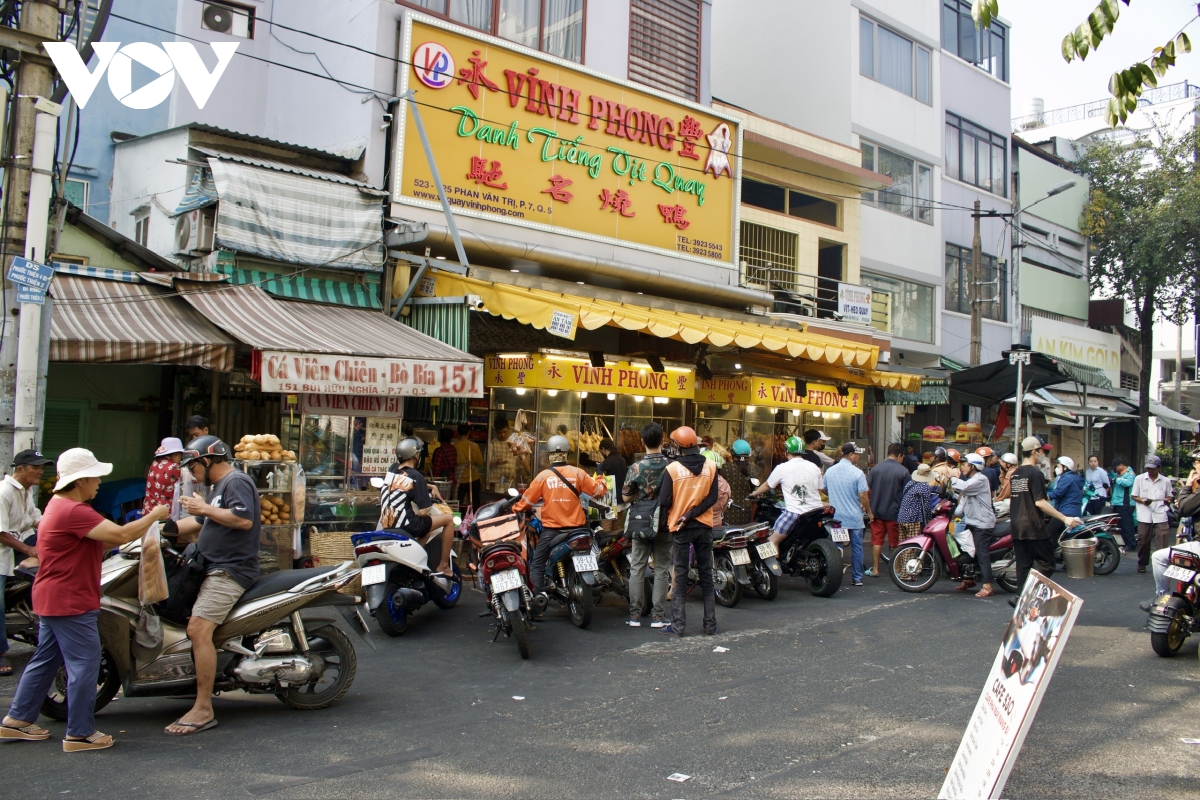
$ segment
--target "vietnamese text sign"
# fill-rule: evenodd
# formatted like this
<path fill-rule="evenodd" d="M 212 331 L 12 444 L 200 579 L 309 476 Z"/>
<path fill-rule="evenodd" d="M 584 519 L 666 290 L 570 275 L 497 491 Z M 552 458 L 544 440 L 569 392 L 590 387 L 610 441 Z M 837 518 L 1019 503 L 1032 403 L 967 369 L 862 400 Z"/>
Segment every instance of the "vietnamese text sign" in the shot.
<path fill-rule="evenodd" d="M 408 14 L 404 50 L 412 65 L 402 71 L 401 92 L 416 88 L 416 97 L 449 203 L 461 214 L 498 220 L 731 263 L 735 240 L 741 129 L 735 119 L 687 101 L 666 99 L 650 90 L 600 76 L 581 67 L 425 17 Z M 407 120 L 407 103 L 398 107 L 397 177 L 392 200 L 441 210 L 439 199 L 416 127 Z"/>
<path fill-rule="evenodd" d="M 1086 327 L 1034 316 L 1031 329 L 1031 349 L 1054 357 L 1058 357 L 1097 368 L 1103 371 L 1115 388 L 1120 388 L 1121 340 L 1118 335 L 1109 334 Z"/>
<path fill-rule="evenodd" d="M 694 377 L 691 370 L 669 367 L 659 374 L 649 368 L 625 362 L 606 363 L 604 367 L 592 367 L 589 360 L 536 354 L 520 355 L 489 355 L 486 359 L 485 386 L 493 387 L 535 388 L 582 391 L 642 396 L 692 399 L 694 392 Z"/>
<path fill-rule="evenodd" d="M 11 282 L 33 288 L 43 293 L 47 291 L 53 278 L 54 272 L 52 267 L 27 260 L 17 255 L 13 260 L 6 278 Z"/>
<path fill-rule="evenodd" d="M 403 413 L 403 401 L 401 397 L 370 395 L 344 395 L 304 394 L 302 404 L 303 412 L 310 414 L 336 414 L 347 416 L 390 414 L 400 417 Z"/>
<path fill-rule="evenodd" d="M 456 363 L 433 360 L 384 358 L 285 352 L 264 350 L 261 354 L 261 390 L 268 392 L 346 395 L 374 395 L 430 397 L 480 397 L 483 387 L 481 363 Z"/>
<path fill-rule="evenodd" d="M 1000 797 L 1064 648 L 1083 601 L 1036 571 L 1032 571 L 1024 587 L 983 690 L 938 797 L 950 800 Z"/>
<path fill-rule="evenodd" d="M 360 471 L 365 474 L 383 474 L 395 460 L 395 449 L 400 439 L 400 420 L 396 417 L 371 417 L 366 420 L 364 443 Z"/>
<path fill-rule="evenodd" d="M 753 376 L 735 376 L 731 377 L 715 377 L 709 380 L 698 380 L 694 399 L 698 402 L 712 402 L 838 413 L 858 414 L 863 412 L 864 392 L 861 388 L 847 388 L 847 395 L 841 395 L 835 386 L 807 382 L 804 394 L 797 396 L 794 379 Z"/>
<path fill-rule="evenodd" d="M 39 305 L 44 305 L 45 299 L 45 291 L 21 284 L 17 284 L 17 299 L 19 303 L 29 303 Z"/>
<path fill-rule="evenodd" d="M 838 284 L 838 312 L 844 321 L 868 325 L 872 324 L 872 303 L 873 293 L 871 288 L 843 283 Z"/>

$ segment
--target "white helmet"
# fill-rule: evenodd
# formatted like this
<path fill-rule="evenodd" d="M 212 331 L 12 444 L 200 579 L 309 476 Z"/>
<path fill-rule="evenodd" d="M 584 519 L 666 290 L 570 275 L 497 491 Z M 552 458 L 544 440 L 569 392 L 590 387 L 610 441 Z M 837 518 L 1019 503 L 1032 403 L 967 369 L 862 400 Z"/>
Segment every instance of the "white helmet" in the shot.
<path fill-rule="evenodd" d="M 1056 461 L 1060 464 L 1064 466 L 1068 471 L 1075 471 L 1075 465 L 1073 459 L 1066 456 L 1060 456 Z"/>
<path fill-rule="evenodd" d="M 977 470 L 983 469 L 985 465 L 984 458 L 976 453 L 970 453 L 965 456 L 965 461 L 973 466 Z"/>
<path fill-rule="evenodd" d="M 1017 466 L 1019 463 L 1018 457 L 1012 453 L 1005 453 L 1000 457 L 1001 461 L 1012 466 Z"/>

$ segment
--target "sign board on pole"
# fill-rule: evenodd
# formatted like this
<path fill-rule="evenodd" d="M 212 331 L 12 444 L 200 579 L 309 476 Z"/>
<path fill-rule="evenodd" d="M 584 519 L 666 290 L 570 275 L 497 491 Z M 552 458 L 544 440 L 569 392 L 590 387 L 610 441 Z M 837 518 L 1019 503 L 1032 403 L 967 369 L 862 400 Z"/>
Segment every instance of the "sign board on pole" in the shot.
<path fill-rule="evenodd" d="M 870 325 L 872 321 L 872 303 L 873 293 L 870 287 L 839 283 L 838 288 L 838 312 L 844 321 Z"/>
<path fill-rule="evenodd" d="M 13 260 L 7 275 L 8 281 L 37 289 L 43 293 L 47 291 L 53 278 L 54 272 L 52 267 L 27 260 L 17 255 Z"/>
<path fill-rule="evenodd" d="M 1026 582 L 976 707 L 939 795 L 939 800 L 956 800 L 1000 797 L 1056 667 L 1083 601 L 1034 570 Z"/>
<path fill-rule="evenodd" d="M 17 302 L 43 305 L 45 298 L 45 290 L 39 290 L 37 288 L 17 283 Z"/>

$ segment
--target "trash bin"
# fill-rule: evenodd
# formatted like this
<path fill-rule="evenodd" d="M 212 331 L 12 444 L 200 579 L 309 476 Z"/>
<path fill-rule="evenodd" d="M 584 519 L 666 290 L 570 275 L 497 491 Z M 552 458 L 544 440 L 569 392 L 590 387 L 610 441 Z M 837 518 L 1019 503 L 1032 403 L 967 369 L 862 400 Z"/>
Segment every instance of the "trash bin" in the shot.
<path fill-rule="evenodd" d="M 1094 571 L 1097 542 L 1095 538 L 1065 540 L 1061 544 L 1064 560 L 1065 570 L 1069 578 L 1089 578 L 1093 576 Z"/>

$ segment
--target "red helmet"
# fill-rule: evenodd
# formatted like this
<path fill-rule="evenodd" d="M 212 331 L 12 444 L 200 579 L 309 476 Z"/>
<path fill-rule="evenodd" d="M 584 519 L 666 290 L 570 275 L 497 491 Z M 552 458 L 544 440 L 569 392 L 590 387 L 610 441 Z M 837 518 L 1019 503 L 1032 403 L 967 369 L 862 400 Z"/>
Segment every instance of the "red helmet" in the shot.
<path fill-rule="evenodd" d="M 952 448 L 948 448 L 946 452 L 947 459 L 955 463 L 958 463 L 962 461 L 962 457 L 961 453 L 957 450 Z"/>
<path fill-rule="evenodd" d="M 995 455 L 994 449 L 986 446 L 978 448 L 975 452 L 976 454 L 986 459 L 991 457 Z"/>
<path fill-rule="evenodd" d="M 696 433 L 691 427 L 686 426 L 682 426 L 671 433 L 670 438 L 672 442 L 682 449 L 699 447 L 699 439 Z"/>

